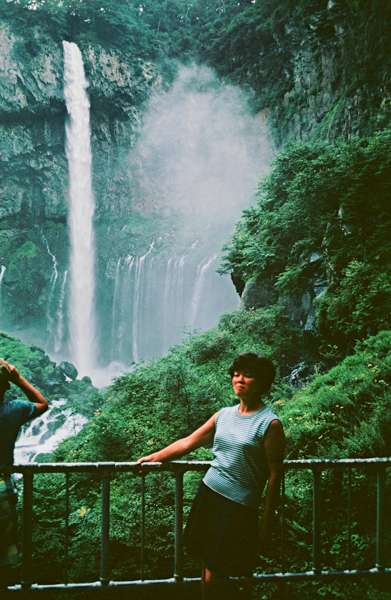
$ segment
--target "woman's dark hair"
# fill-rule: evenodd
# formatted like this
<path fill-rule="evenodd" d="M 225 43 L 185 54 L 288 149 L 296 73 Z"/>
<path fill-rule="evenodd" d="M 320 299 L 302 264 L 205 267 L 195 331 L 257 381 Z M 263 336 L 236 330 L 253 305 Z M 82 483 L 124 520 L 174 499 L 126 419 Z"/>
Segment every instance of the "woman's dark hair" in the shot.
<path fill-rule="evenodd" d="M 247 373 L 257 380 L 261 385 L 261 394 L 266 393 L 270 388 L 276 376 L 276 370 L 274 365 L 270 359 L 262 355 L 250 352 L 245 352 L 236 356 L 228 371 L 232 379 L 235 372 L 243 372 Z"/>

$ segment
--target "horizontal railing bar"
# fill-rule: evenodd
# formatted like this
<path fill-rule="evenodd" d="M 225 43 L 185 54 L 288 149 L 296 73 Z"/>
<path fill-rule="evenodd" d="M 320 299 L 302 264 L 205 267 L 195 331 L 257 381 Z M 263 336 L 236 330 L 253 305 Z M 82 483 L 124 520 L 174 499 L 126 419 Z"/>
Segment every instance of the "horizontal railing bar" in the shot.
<path fill-rule="evenodd" d="M 111 587 L 140 586 L 147 586 L 171 584 L 180 585 L 183 583 L 200 583 L 200 577 L 196 578 L 183 578 L 183 580 L 179 582 L 174 577 L 166 579 L 146 580 L 113 581 L 111 581 L 106 585 L 102 586 L 100 581 L 85 583 L 53 584 L 33 584 L 30 589 L 33 590 L 48 590 L 65 589 L 100 588 L 104 587 L 106 589 Z M 8 588 L 9 591 L 14 592 L 22 591 L 21 585 L 16 585 Z"/>
<path fill-rule="evenodd" d="M 249 581 L 253 584 L 257 584 L 261 580 L 279 580 L 290 581 L 301 579 L 317 580 L 322 579 L 336 579 L 363 576 L 361 577 L 370 576 L 371 577 L 389 575 L 391 574 L 391 569 L 386 569 L 382 570 L 375 568 L 374 569 L 364 570 L 326 571 L 315 572 L 311 571 L 295 573 L 282 573 L 254 574 L 251 578 L 244 577 L 230 578 L 233 580 L 245 580 Z M 174 578 L 165 579 L 149 580 L 111 581 L 104 588 L 117 587 L 144 586 L 163 585 L 180 585 L 200 582 L 200 577 L 196 578 L 184 578 L 178 581 Z M 33 584 L 30 589 L 35 590 L 77 589 L 78 588 L 101 588 L 103 584 L 99 581 L 87 583 L 78 583 L 43 585 Z M 22 591 L 20 584 L 7 589 L 15 592 Z"/>
<path fill-rule="evenodd" d="M 293 468 L 299 468 L 307 466 L 308 468 L 319 467 L 331 468 L 335 467 L 354 466 L 364 466 L 376 464 L 391 464 L 391 457 L 376 457 L 374 458 L 340 459 L 308 459 L 286 460 L 284 462 L 284 467 L 288 469 Z"/>
<path fill-rule="evenodd" d="M 252 576 L 252 580 L 265 579 L 275 579 L 294 580 L 307 578 L 308 579 L 323 579 L 340 578 L 362 576 L 380 576 L 383 574 L 391 575 L 391 569 L 380 570 L 382 569 L 372 568 L 374 569 L 362 570 L 329 571 L 322 571 L 316 572 L 312 571 L 293 573 L 278 573 L 256 574 Z"/>
<path fill-rule="evenodd" d="M 14 473 L 48 473 L 57 472 L 61 473 L 72 472 L 99 472 L 103 470 L 123 472 L 132 472 L 137 473 L 141 472 L 160 471 L 175 472 L 184 468 L 184 466 L 186 471 L 202 471 L 210 466 L 211 461 L 174 461 L 166 463 L 154 462 L 146 462 L 141 465 L 134 462 L 107 462 L 85 463 L 35 463 L 15 465 L 11 467 L 4 468 L 0 471 L 5 474 Z M 391 465 L 391 457 L 383 458 L 341 459 L 310 459 L 284 460 L 284 466 L 285 470 L 306 468 L 310 469 L 317 468 L 334 468 L 343 467 L 347 465 L 351 466 L 362 467 L 382 464 L 387 465 Z"/>

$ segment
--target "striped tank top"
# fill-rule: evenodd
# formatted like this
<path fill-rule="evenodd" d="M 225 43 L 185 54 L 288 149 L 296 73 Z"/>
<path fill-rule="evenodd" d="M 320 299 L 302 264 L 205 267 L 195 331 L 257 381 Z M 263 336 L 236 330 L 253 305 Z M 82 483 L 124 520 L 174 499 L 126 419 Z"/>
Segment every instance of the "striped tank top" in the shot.
<path fill-rule="evenodd" d="M 231 407 L 227 407 L 220 410 L 216 418 L 215 431 L 213 446 L 213 461 L 203 480 L 206 485 L 216 492 L 238 503 L 253 507 L 258 507 L 268 475 L 268 469 L 264 445 L 264 436 L 270 423 L 279 418 L 266 405 L 255 413 L 246 416 L 239 413 L 239 405 Z"/>

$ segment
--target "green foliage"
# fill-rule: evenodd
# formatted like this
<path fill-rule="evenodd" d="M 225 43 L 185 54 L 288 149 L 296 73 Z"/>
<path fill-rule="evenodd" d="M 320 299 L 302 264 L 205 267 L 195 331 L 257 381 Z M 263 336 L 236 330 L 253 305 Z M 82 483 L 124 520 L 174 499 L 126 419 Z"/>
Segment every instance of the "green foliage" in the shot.
<path fill-rule="evenodd" d="M 391 452 L 391 331 L 384 331 L 357 346 L 356 352 L 326 374 L 315 376 L 312 382 L 294 394 L 291 399 L 281 398 L 278 402 L 288 442 L 287 459 L 321 458 L 328 459 L 390 456 Z M 351 551 L 353 568 L 369 568 L 375 561 L 376 505 L 376 475 L 360 467 L 352 467 L 350 472 L 337 469 L 324 470 L 321 477 L 322 549 L 322 564 L 325 569 L 343 570 L 347 568 L 348 536 L 348 492 L 350 478 L 351 526 Z M 285 482 L 286 498 L 285 511 L 286 529 L 285 548 L 287 565 L 291 564 L 304 570 L 311 568 L 312 555 L 307 551 L 311 544 L 310 538 L 312 515 L 312 477 L 309 471 L 287 471 Z M 317 594 L 331 598 L 354 598 L 355 586 L 342 583 L 319 583 L 317 585 Z M 308 584 L 297 584 L 290 589 L 290 597 L 312 597 Z M 379 598 L 379 591 L 368 584 L 362 584 L 368 596 L 374 599 Z M 388 515 L 384 527 L 389 532 L 391 523 Z M 391 482 L 387 476 L 387 491 Z M 387 562 L 391 558 L 387 550 Z"/>
<path fill-rule="evenodd" d="M 389 283 L 390 277 L 391 246 L 389 236 L 391 221 L 389 207 L 391 156 L 390 151 L 391 131 L 386 130 L 370 138 L 332 145 L 292 143 L 275 159 L 273 171 L 259 183 L 257 205 L 245 210 L 234 234 L 224 248 L 226 252 L 219 273 L 230 272 L 244 281 L 255 280 L 268 287 L 275 287 L 283 293 L 294 296 L 312 289 L 314 278 L 327 279 L 330 288 L 318 302 L 318 321 L 324 349 L 336 345 L 343 352 L 353 340 L 391 326 L 390 316 L 391 288 Z"/>
<path fill-rule="evenodd" d="M 0 356 L 9 363 L 15 365 L 22 376 L 43 393 L 50 405 L 51 401 L 65 398 L 71 401 L 70 405 L 75 412 L 90 417 L 99 407 L 102 403 L 102 399 L 96 390 L 87 379 L 71 381 L 66 382 L 66 377 L 60 369 L 49 357 L 42 348 L 34 344 L 29 345 L 22 343 L 19 339 L 8 333 L 0 332 Z M 23 392 L 13 385 L 10 391 L 6 392 L 6 398 L 17 397 L 24 397 Z"/>
<path fill-rule="evenodd" d="M 391 332 L 384 331 L 357 346 L 354 355 L 349 356 L 325 375 L 320 375 L 311 383 L 302 390 L 298 391 L 289 402 L 281 401 L 284 406 L 283 420 L 288 432 L 288 458 L 295 458 L 344 458 L 361 458 L 371 456 L 389 456 L 391 452 L 391 421 L 390 417 L 391 399 Z"/>

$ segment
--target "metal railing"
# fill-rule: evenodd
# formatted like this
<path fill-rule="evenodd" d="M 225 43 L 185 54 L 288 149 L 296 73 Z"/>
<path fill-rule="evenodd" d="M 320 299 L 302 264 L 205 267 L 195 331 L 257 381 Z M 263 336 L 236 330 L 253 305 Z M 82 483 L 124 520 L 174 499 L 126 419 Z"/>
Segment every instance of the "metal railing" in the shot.
<path fill-rule="evenodd" d="M 77 588 L 186 583 L 199 581 L 199 578 L 184 578 L 184 556 L 182 540 L 183 520 L 183 475 L 189 471 L 205 471 L 211 463 L 207 461 L 175 461 L 170 463 L 144 463 L 140 465 L 124 462 L 84 463 L 43 463 L 15 466 L 4 470 L 2 474 L 19 473 L 23 475 L 23 543 L 21 583 L 9 589 L 13 591 L 32 589 L 37 590 L 51 588 L 73 589 Z M 344 578 L 362 576 L 390 575 L 391 571 L 385 564 L 385 523 L 386 519 L 385 492 L 387 470 L 391 465 L 391 458 L 321 460 L 320 459 L 284 461 L 284 471 L 305 469 L 312 471 L 313 511 L 312 569 L 304 572 L 286 572 L 282 565 L 281 572 L 254 574 L 253 583 L 262 580 L 275 580 L 292 581 L 302 579 L 312 580 Z M 65 501 L 64 570 L 64 584 L 42 585 L 33 583 L 32 555 L 33 487 L 34 476 L 43 473 L 64 473 L 66 482 Z M 99 581 L 80 583 L 68 583 L 69 507 L 70 492 L 69 477 L 71 473 L 89 473 L 98 474 L 101 478 L 101 557 Z M 141 521 L 140 544 L 141 576 L 139 580 L 123 581 L 111 581 L 109 571 L 110 505 L 110 481 L 113 475 L 121 473 L 139 474 L 141 469 Z M 144 573 L 145 526 L 146 522 L 145 499 L 145 477 L 148 473 L 158 471 L 171 472 L 175 478 L 175 544 L 173 577 L 168 579 L 144 580 Z M 347 570 L 322 570 L 321 523 L 321 502 L 322 472 L 329 469 L 348 470 L 348 545 Z M 351 568 L 351 474 L 352 468 L 358 469 L 364 468 L 376 473 L 377 481 L 376 559 L 373 568 L 360 570 Z M 284 544 L 285 478 L 282 485 L 281 531 L 282 549 Z"/>

